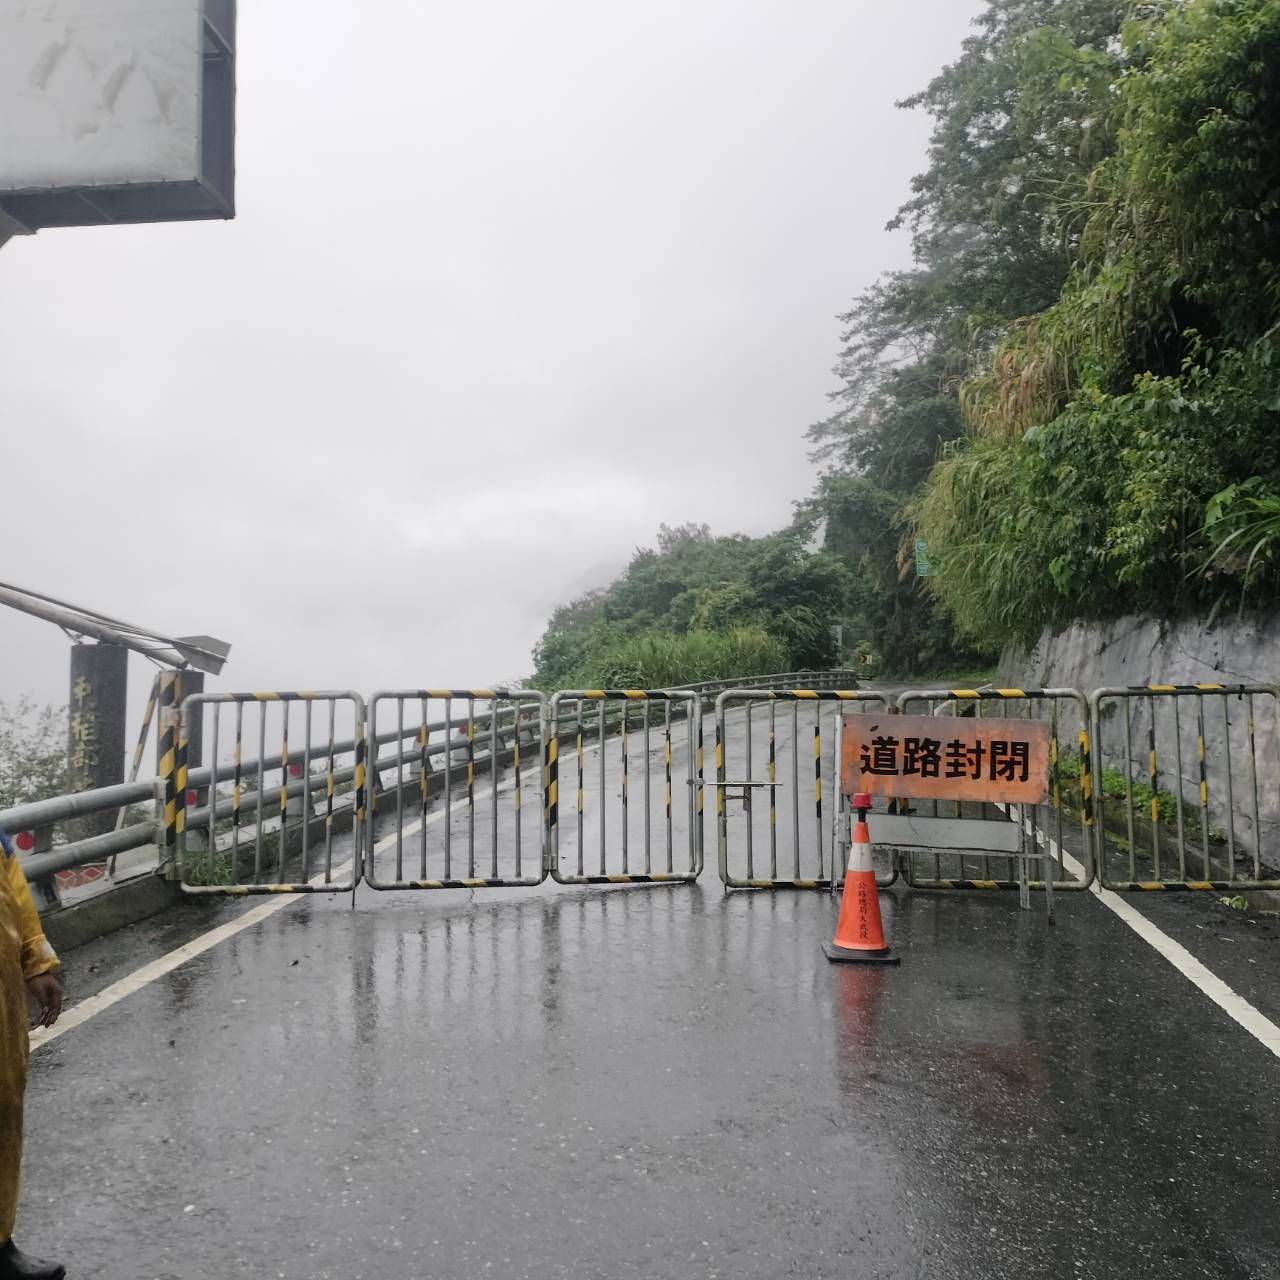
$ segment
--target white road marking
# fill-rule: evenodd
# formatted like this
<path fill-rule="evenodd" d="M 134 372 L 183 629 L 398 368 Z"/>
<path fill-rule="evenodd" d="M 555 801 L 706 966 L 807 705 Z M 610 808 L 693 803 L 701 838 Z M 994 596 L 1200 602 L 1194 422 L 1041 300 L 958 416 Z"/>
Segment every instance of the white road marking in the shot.
<path fill-rule="evenodd" d="M 279 911 L 296 904 L 308 895 L 292 894 L 275 897 L 139 968 L 63 1013 L 53 1028 L 39 1028 L 31 1033 L 31 1048 L 33 1052 L 42 1048 L 123 1000 L 138 990 L 227 939 L 253 926 Z"/>
<path fill-rule="evenodd" d="M 64 1011 L 54 1027 L 33 1029 L 30 1036 L 31 1051 L 35 1052 L 194 958 L 279 912 L 299 904 L 312 895 L 295 893 L 274 896 L 232 920 L 214 928 L 189 942 L 142 966 L 94 995 Z M 401 830 L 402 838 L 443 819 L 444 815 L 464 809 L 468 802 L 464 795 L 447 810 L 439 809 L 424 820 L 420 817 Z M 374 855 L 394 845 L 397 836 L 393 833 L 374 844 Z M 541 762 L 529 764 L 522 773 L 537 782 L 541 772 Z M 514 791 L 514 775 L 498 787 L 499 796 Z M 485 788 L 474 797 L 477 804 L 490 795 L 492 788 Z M 340 876 L 352 865 L 348 862 L 332 870 L 331 875 Z M 323 873 L 318 873 L 309 883 L 323 883 Z M 599 750 L 598 745 L 586 747 L 585 755 Z"/>
<path fill-rule="evenodd" d="M 1280 1028 L 1243 997 L 1238 994 L 1189 951 L 1118 894 L 1101 886 L 1095 881 L 1090 890 L 1099 902 L 1126 924 L 1191 983 L 1274 1055 L 1280 1058 Z M 1038 842 L 1048 846 L 1065 868 L 1079 879 L 1084 875 L 1084 866 L 1042 831 L 1037 829 Z"/>
<path fill-rule="evenodd" d="M 232 920 L 210 930 L 187 943 L 144 965 L 64 1012 L 53 1028 L 38 1028 L 31 1033 L 30 1041 L 32 1052 L 42 1048 L 192 959 L 277 913 L 310 898 L 309 894 L 294 893 L 274 896 Z M 467 804 L 465 797 L 452 805 L 450 810 L 441 809 L 424 819 L 427 825 L 440 821 L 447 812 L 457 811 Z M 395 843 L 393 834 L 374 844 L 375 854 Z M 412 834 L 425 823 L 420 818 L 402 830 L 404 835 Z M 499 795 L 514 789 L 514 780 L 499 786 Z M 348 862 L 334 869 L 332 875 L 339 876 L 350 869 Z M 488 797 L 492 788 L 487 788 L 476 796 L 477 801 Z M 318 873 L 309 883 L 323 883 L 323 873 Z"/>
<path fill-rule="evenodd" d="M 136 970 L 63 1013 L 55 1027 L 37 1029 L 31 1033 L 31 1051 L 41 1049 L 161 977 L 226 940 L 311 896 L 304 894 L 287 894 L 272 898 Z M 1280 1028 L 1230 987 L 1185 948 L 1117 894 L 1094 883 L 1090 892 L 1214 1003 L 1273 1054 L 1280 1058 Z M 1085 874 L 1083 865 L 1038 829 L 1038 842 L 1048 845 L 1066 868 L 1079 878 Z M 402 830 L 404 837 L 443 818 L 445 813 L 459 810 L 467 804 L 464 798 L 424 819 L 419 818 Z M 375 853 L 394 845 L 396 837 L 393 833 L 375 844 Z M 499 787 L 499 794 L 515 789 L 513 779 Z M 478 801 L 491 794 L 488 788 L 474 798 Z M 350 862 L 334 870 L 336 875 L 347 870 Z M 311 883 L 321 883 L 322 875 L 316 876 Z"/>
<path fill-rule="evenodd" d="M 1164 932 L 1115 892 L 1094 885 L 1093 891 L 1100 901 L 1128 925 L 1202 992 L 1245 1030 L 1275 1055 L 1280 1058 L 1280 1028 L 1243 997 L 1238 994 L 1179 943 Z"/>

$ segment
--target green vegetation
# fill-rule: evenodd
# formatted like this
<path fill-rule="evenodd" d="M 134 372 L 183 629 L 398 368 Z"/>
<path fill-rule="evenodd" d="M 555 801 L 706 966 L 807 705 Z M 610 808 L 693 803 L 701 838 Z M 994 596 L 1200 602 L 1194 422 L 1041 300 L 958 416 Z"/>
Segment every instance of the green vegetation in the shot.
<path fill-rule="evenodd" d="M 836 556 L 806 552 L 800 535 L 792 530 L 765 538 L 713 537 L 706 526 L 689 525 L 676 529 L 661 527 L 658 550 L 638 550 L 624 574 L 605 591 L 594 592 L 558 609 L 535 650 L 536 682 L 540 688 L 664 687 L 697 681 L 831 666 L 836 658 L 832 624 L 839 621 L 847 589 L 847 569 Z"/>
<path fill-rule="evenodd" d="M 613 587 L 558 610 L 536 653 L 540 683 L 603 683 L 610 672 L 661 670 L 690 680 L 695 651 L 707 671 L 720 638 L 745 632 L 783 644 L 788 668 L 877 654 L 887 675 L 988 663 L 1005 642 L 1032 643 L 1044 628 L 1138 612 L 1164 617 L 1274 601 L 1280 582 L 1280 82 L 1280 0 L 990 0 L 959 57 L 902 107 L 924 110 L 934 121 L 926 165 L 891 225 L 911 234 L 914 266 L 882 277 L 845 312 L 832 414 L 807 432 L 825 471 L 788 530 L 763 539 L 711 538 L 704 529 L 666 530 L 658 551 L 642 551 Z M 916 577 L 916 539 L 924 540 L 933 576 Z M 844 623 L 845 654 L 832 652 L 830 626 Z M 785 583 L 824 586 L 789 598 Z M 654 666 L 636 656 L 643 636 Z"/>
<path fill-rule="evenodd" d="M 184 882 L 193 886 L 224 886 L 234 883 L 231 866 L 231 857 L 229 853 L 216 852 L 200 852 L 188 850 L 183 859 L 183 876 Z"/>
<path fill-rule="evenodd" d="M 1211 548 L 1201 571 L 1209 574 L 1216 569 L 1231 572 L 1240 578 L 1242 585 L 1241 602 L 1242 606 L 1249 589 L 1257 584 L 1261 574 L 1271 566 L 1280 543 L 1280 498 L 1259 493 L 1266 481 L 1260 476 L 1253 476 L 1216 494 L 1206 507 L 1205 532 Z"/>
<path fill-rule="evenodd" d="M 1187 0 L 1183 3 L 1121 5 L 1118 37 L 1104 46 L 1077 44 L 1076 56 L 1103 73 L 1080 84 L 1080 107 L 1095 123 L 1103 153 L 1082 182 L 1070 180 L 1045 203 L 1051 226 L 1077 226 L 1068 273 L 1054 302 L 1010 323 L 958 391 L 968 433 L 948 446 L 912 512 L 938 566 L 937 590 L 966 632 L 1029 641 L 1045 626 L 1128 613 L 1210 612 L 1225 599 L 1262 600 L 1275 597 L 1280 476 L 1280 356 L 1275 325 L 1280 317 L 1280 154 L 1274 145 L 1280 123 L 1280 6 L 1275 0 Z"/>
<path fill-rule="evenodd" d="M 1149 784 L 1136 779 L 1127 779 L 1124 771 L 1105 766 L 1101 772 L 1101 791 L 1104 801 L 1120 801 L 1120 805 L 1103 803 L 1109 844 L 1128 851 L 1128 842 L 1123 833 L 1127 830 L 1128 811 L 1132 813 L 1136 825 L 1144 830 L 1141 852 L 1148 847 L 1145 837 L 1152 816 L 1152 801 L 1156 801 L 1156 815 L 1167 837 L 1177 830 L 1179 797 L 1175 793 L 1160 787 L 1153 790 Z M 1078 804 L 1081 759 L 1075 752 L 1064 752 L 1054 767 L 1053 777 L 1066 794 L 1073 808 Z M 1199 805 L 1197 798 L 1182 796 L 1182 820 L 1184 837 L 1189 845 L 1196 845 L 1203 839 Z M 1209 843 L 1217 845 L 1226 844 L 1226 835 L 1211 825 L 1208 830 Z"/>
<path fill-rule="evenodd" d="M 229 844 L 210 850 L 188 849 L 183 859 L 183 876 L 186 883 L 199 886 L 214 885 L 228 885 L 236 883 L 232 850 Z M 275 880 L 281 849 L 281 832 L 277 829 L 264 832 L 258 857 L 264 872 L 264 881 Z M 242 825 L 238 841 L 238 858 L 240 866 L 240 879 L 250 878 L 255 855 L 254 844 L 257 825 L 247 823 Z M 230 833 L 230 823 L 219 823 L 221 835 Z M 286 838 L 286 857 L 290 846 Z M 291 833 L 298 829 L 291 826 Z"/>
<path fill-rule="evenodd" d="M 911 232 L 915 266 L 879 280 L 846 314 L 833 416 L 809 429 L 818 454 L 833 464 L 808 506 L 826 519 L 829 549 L 862 560 L 870 599 L 867 604 L 883 649 L 917 646 L 924 669 L 989 657 L 1024 619 L 1026 599 L 1046 574 L 1042 563 L 1010 592 L 1008 577 L 1000 582 L 999 620 L 973 609 L 980 555 L 1001 556 L 1004 544 L 995 527 L 982 536 L 987 496 L 970 488 L 961 498 L 979 514 L 969 541 L 981 546 L 968 563 L 957 558 L 956 532 L 948 523 L 922 518 L 921 504 L 939 456 L 969 445 L 962 392 L 966 375 L 986 359 L 1016 319 L 1052 306 L 1069 277 L 1080 239 L 1078 207 L 1086 200 L 1090 168 L 1111 146 L 1109 119 L 1096 105 L 1124 63 L 1116 40 L 1128 6 L 1115 0 L 992 0 L 958 60 L 903 106 L 927 111 L 935 120 L 927 166 L 893 224 Z M 911 557 L 916 536 L 924 538 L 936 577 L 919 580 L 912 574 Z"/>
<path fill-rule="evenodd" d="M 680 636 L 649 631 L 616 641 L 600 657 L 600 665 L 593 670 L 601 679 L 596 687 L 631 688 L 665 688 L 680 684 L 729 678 L 739 674 L 754 675 L 789 670 L 786 645 L 757 627 L 738 627 L 726 632 L 695 631 Z"/>
<path fill-rule="evenodd" d="M 25 696 L 12 703 L 0 702 L 0 810 L 60 795 L 66 791 L 67 756 L 66 749 L 66 709 L 49 705 L 39 706 Z"/>
<path fill-rule="evenodd" d="M 1104 798 L 1123 800 L 1130 795 L 1134 811 L 1150 816 L 1153 797 L 1157 801 L 1159 821 L 1163 823 L 1177 823 L 1178 797 L 1165 789 L 1152 790 L 1149 784 L 1135 780 L 1127 781 L 1124 772 L 1106 766 L 1102 771 L 1101 788 Z M 1073 753 L 1064 753 L 1055 767 L 1055 776 L 1061 783 L 1078 785 L 1081 766 L 1080 757 Z M 1184 823 L 1191 821 L 1193 811 L 1198 811 L 1194 802 L 1183 801 Z"/>

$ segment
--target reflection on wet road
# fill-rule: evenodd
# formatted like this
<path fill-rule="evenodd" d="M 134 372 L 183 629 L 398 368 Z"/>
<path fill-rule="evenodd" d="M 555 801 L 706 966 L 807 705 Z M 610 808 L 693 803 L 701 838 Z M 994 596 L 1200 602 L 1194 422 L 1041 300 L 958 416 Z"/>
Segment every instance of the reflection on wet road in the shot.
<path fill-rule="evenodd" d="M 819 951 L 837 910 L 825 893 L 724 894 L 710 869 L 698 885 L 376 894 L 292 904 L 158 978 L 39 1052 L 35 1057 L 22 1238 L 73 1263 L 75 1277 L 507 1277 L 912 1277 L 1258 1277 L 1280 1267 L 1275 1158 L 1280 1132 L 1272 1057 L 1090 897 L 1062 900 L 1056 929 L 1009 897 L 883 896 L 886 925 L 904 961 L 900 970 L 831 967 Z M 69 958 L 73 984 L 122 970 L 245 908 L 200 904 L 196 917 L 148 922 Z"/>

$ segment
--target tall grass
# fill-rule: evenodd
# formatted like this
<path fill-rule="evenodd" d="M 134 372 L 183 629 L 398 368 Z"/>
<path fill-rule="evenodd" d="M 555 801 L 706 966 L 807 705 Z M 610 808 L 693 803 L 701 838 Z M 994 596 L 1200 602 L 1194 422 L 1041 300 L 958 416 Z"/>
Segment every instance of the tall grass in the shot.
<path fill-rule="evenodd" d="M 648 632 L 618 641 L 597 655 L 578 673 L 583 687 L 665 688 L 704 681 L 774 673 L 786 669 L 788 654 L 785 644 L 758 628 L 743 627 L 721 632 L 696 631 L 683 634 Z"/>
<path fill-rule="evenodd" d="M 1224 572 L 1238 575 L 1242 585 L 1241 606 L 1244 602 L 1244 594 L 1274 558 L 1280 546 L 1280 499 L 1257 490 L 1262 483 L 1261 477 L 1255 477 L 1216 493 L 1207 504 L 1204 533 L 1211 547 L 1200 569 L 1201 574 Z"/>

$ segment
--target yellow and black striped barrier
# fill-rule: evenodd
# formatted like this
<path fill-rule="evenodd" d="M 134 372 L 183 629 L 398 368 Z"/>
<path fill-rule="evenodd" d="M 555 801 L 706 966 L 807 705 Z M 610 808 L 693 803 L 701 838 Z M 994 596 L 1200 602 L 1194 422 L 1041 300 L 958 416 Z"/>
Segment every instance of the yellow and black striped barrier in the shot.
<path fill-rule="evenodd" d="M 336 893 L 353 891 L 360 877 L 360 849 L 366 817 L 366 733 L 364 700 L 354 691 L 286 691 L 190 695 L 182 701 L 180 732 L 173 751 L 173 831 L 181 889 L 188 894 Z M 200 771 L 201 787 L 207 777 L 208 801 L 202 808 L 187 812 L 187 788 L 192 776 L 187 751 L 202 718 L 210 765 Z M 255 708 L 258 748 L 250 776 L 246 776 L 243 746 L 245 716 Z M 353 837 L 348 861 L 337 866 L 335 841 L 340 817 L 349 819 Z M 221 749 L 221 709 L 234 706 L 231 757 L 223 761 Z M 337 708 L 346 708 L 346 740 L 339 739 Z M 340 808 L 336 799 L 349 783 L 352 803 Z M 300 706 L 301 737 L 289 713 Z M 278 785 L 268 787 L 269 774 L 278 774 Z M 328 724 L 316 725 L 317 707 Z M 170 790 L 166 773 L 166 818 Z M 165 685 L 160 692 L 163 718 Z M 219 787 L 229 781 L 229 795 Z M 320 868 L 312 875 L 313 857 Z M 244 821 L 246 806 L 253 816 Z"/>
<path fill-rule="evenodd" d="M 843 869 L 836 868 L 838 804 L 827 802 L 827 779 L 835 783 L 832 794 L 838 796 L 837 717 L 825 721 L 833 726 L 830 755 L 825 754 L 822 709 L 828 703 L 889 707 L 889 697 L 876 690 L 752 687 L 726 688 L 717 698 L 715 720 L 715 802 L 719 875 L 726 888 L 828 889 Z M 756 720 L 766 718 L 763 753 L 757 753 Z M 801 718 L 801 708 L 814 703 L 812 732 Z M 768 804 L 757 812 L 755 793 L 762 789 L 768 792 Z M 741 820 L 730 815 L 730 800 L 741 801 Z M 760 845 L 767 845 L 768 875 L 762 873 Z M 779 790 L 789 797 L 780 819 Z M 893 872 L 880 880 L 884 886 L 893 882 Z M 811 755 L 812 765 L 801 761 Z"/>
<path fill-rule="evenodd" d="M 811 689 L 757 689 L 745 688 L 725 690 L 720 696 L 732 695 L 732 700 L 740 700 L 744 694 L 758 695 L 762 701 L 843 701 L 850 702 L 873 701 L 885 702 L 886 696 L 876 691 L 861 690 Z"/>
<path fill-rule="evenodd" d="M 544 753 L 544 812 L 546 824 L 548 869 L 556 882 L 568 884 L 686 883 L 696 879 L 702 869 L 701 816 L 703 797 L 702 775 L 701 698 L 697 691 L 630 689 L 572 689 L 554 694 L 548 705 L 548 724 Z M 562 735 L 573 742 L 573 848 L 566 851 L 560 805 L 561 767 L 559 742 Z M 678 718 L 686 720 L 684 802 L 677 805 L 674 733 Z M 651 764 L 654 737 L 661 734 L 662 791 L 653 785 Z M 639 780 L 633 780 L 633 746 L 643 752 L 644 770 Z M 685 823 L 687 854 L 676 857 L 676 830 Z M 589 787 L 588 753 L 595 752 L 595 787 Z M 587 838 L 589 817 L 595 839 Z M 616 799 L 616 821 L 609 818 Z"/>
<path fill-rule="evenodd" d="M 1246 887 L 1235 881 L 1139 881 L 1133 882 L 1117 881 L 1105 886 L 1114 891 L 1150 892 L 1155 891 L 1186 892 L 1201 892 L 1205 891 L 1234 892 Z"/>
<path fill-rule="evenodd" d="M 568 884 L 688 883 L 701 872 L 704 787 L 714 786 L 720 875 L 728 888 L 824 888 L 839 874 L 837 735 L 824 735 L 823 704 L 886 704 L 876 690 L 752 686 L 722 691 L 716 703 L 713 783 L 703 779 L 702 691 L 623 688 L 562 691 L 550 698 L 525 690 L 430 688 L 380 694 L 385 725 L 389 700 L 396 701 L 395 728 L 380 732 L 359 694 L 280 690 L 181 697 L 181 673 L 168 672 L 156 684 L 163 847 L 189 893 L 345 892 L 364 878 L 376 888 L 523 887 L 552 877 Z M 1270 685 L 1156 683 L 1098 690 L 1090 700 L 1077 690 L 1042 688 L 908 690 L 891 710 L 927 702 L 938 715 L 967 704 L 1050 720 L 1050 801 L 1016 818 L 1030 836 L 1029 853 L 991 853 L 909 854 L 908 883 L 917 888 L 987 891 L 1016 888 L 1083 889 L 1099 874 L 1108 888 L 1133 891 L 1233 891 L 1280 886 L 1262 860 L 1262 837 L 1275 821 L 1270 786 L 1280 758 L 1277 690 Z M 213 706 L 211 767 L 192 761 L 194 720 Z M 358 832 L 350 868 L 334 868 L 334 839 L 348 812 Z M 235 705 L 234 738 L 228 761 L 218 759 L 218 708 Z M 1014 878 L 1000 868 L 1020 858 L 1046 858 L 1054 873 Z M 523 768 L 541 763 L 542 806 L 525 806 Z M 256 705 L 257 760 L 245 761 L 244 720 Z M 395 803 L 395 832 L 375 848 L 375 821 Z M 311 875 L 312 822 L 323 839 L 323 871 Z M 443 860 L 425 856 L 429 829 L 443 839 Z M 417 865 L 404 865 L 405 838 L 419 841 Z M 574 799 L 568 811 L 559 804 L 562 768 Z M 395 875 L 378 872 L 377 850 L 396 863 Z M 352 726 L 340 742 L 334 716 L 338 707 Z M 454 851 L 452 833 L 460 816 L 466 843 Z M 405 724 L 406 704 L 420 702 L 418 722 Z M 329 733 L 316 736 L 313 718 L 327 715 Z M 815 705 L 813 725 L 798 719 L 806 703 Z M 730 850 L 730 826 L 746 823 Z"/>
<path fill-rule="evenodd" d="M 534 761 L 542 764 L 545 696 L 537 690 L 490 687 L 478 688 L 425 688 L 376 691 L 368 700 L 373 771 L 394 811 L 384 820 L 370 817 L 364 881 L 375 890 L 418 890 L 532 887 L 545 880 L 545 841 L 542 814 L 523 805 L 525 760 L 520 735 L 532 731 Z M 377 754 L 384 745 L 392 748 L 389 754 Z M 407 753 L 404 744 L 411 741 L 414 749 Z"/>
<path fill-rule="evenodd" d="M 1102 885 L 1116 891 L 1235 891 L 1280 888 L 1280 878 L 1263 863 L 1262 854 L 1275 819 L 1263 804 L 1280 761 L 1280 694 L 1273 685 L 1235 683 L 1153 684 L 1099 688 L 1090 699 L 1094 746 L 1092 768 L 1098 868 Z M 1258 708 L 1264 708 L 1269 727 L 1259 741 Z"/>
<path fill-rule="evenodd" d="M 911 851 L 903 856 L 908 885 L 929 890 L 1018 889 L 1024 896 L 1032 890 L 1045 891 L 1049 911 L 1055 891 L 1084 891 L 1095 877 L 1095 849 L 1090 704 L 1082 691 L 1070 688 L 1019 687 L 909 689 L 898 696 L 897 709 L 904 713 L 923 706 L 936 717 L 955 712 L 957 704 L 974 703 L 979 716 L 987 704 L 999 704 L 1001 717 L 1008 717 L 1014 703 L 1026 704 L 1014 718 L 1049 720 L 1049 799 L 1047 805 L 1007 807 L 954 801 L 928 801 L 929 816 L 965 820 L 1006 817 L 1018 823 L 1022 854 L 966 847 L 965 852 Z M 1063 738 L 1068 729 L 1079 751 L 1079 801 L 1070 823 L 1063 795 Z M 1032 862 L 1048 863 L 1054 874 L 1032 878 L 1027 871 Z M 1076 721 L 1063 730 L 1064 707 Z M 1082 870 L 1071 874 L 1066 866 L 1072 858 Z M 1003 866 L 1005 875 L 992 874 Z M 980 874 L 971 873 L 975 863 Z"/>
<path fill-rule="evenodd" d="M 160 672 L 158 734 L 157 741 L 158 771 L 163 783 L 163 858 L 176 867 L 178 841 L 178 804 L 177 779 L 179 724 L 178 703 L 179 675 L 177 671 Z"/>

